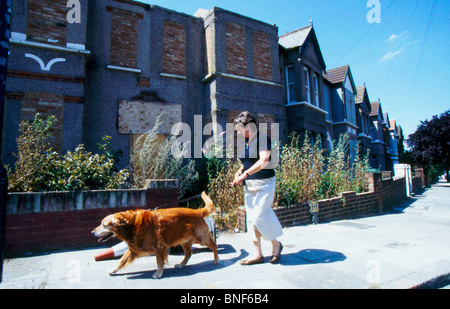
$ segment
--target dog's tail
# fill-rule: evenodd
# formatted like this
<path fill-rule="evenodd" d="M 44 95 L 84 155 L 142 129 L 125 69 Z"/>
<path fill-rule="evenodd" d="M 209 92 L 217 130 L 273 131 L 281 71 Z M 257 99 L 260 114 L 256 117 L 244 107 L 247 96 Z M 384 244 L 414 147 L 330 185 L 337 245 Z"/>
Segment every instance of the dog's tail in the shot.
<path fill-rule="evenodd" d="M 203 191 L 201 196 L 205 204 L 205 207 L 201 209 L 200 210 L 203 218 L 205 218 L 209 216 L 216 211 L 216 208 L 210 197 L 204 192 Z"/>

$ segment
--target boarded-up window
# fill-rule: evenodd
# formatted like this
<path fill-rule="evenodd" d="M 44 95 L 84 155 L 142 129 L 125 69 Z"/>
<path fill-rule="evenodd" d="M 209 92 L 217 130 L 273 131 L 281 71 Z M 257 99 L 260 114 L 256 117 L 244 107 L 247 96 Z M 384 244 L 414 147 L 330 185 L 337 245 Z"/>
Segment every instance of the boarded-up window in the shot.
<path fill-rule="evenodd" d="M 247 65 L 246 41 L 245 28 L 239 25 L 229 22 L 226 26 L 226 46 L 227 68 L 228 73 L 237 75 L 242 76 L 248 76 Z"/>
<path fill-rule="evenodd" d="M 28 7 L 27 34 L 28 39 L 34 41 L 53 44 L 62 46 L 66 46 L 66 34 L 67 22 L 66 18 L 67 14 L 67 1 L 63 0 L 29 0 Z"/>
<path fill-rule="evenodd" d="M 60 95 L 51 93 L 41 92 L 30 92 L 25 94 L 22 103 L 21 116 L 21 120 L 33 121 L 37 112 L 43 120 L 50 116 L 55 116 L 56 121 L 48 132 L 52 134 L 50 140 L 50 145 L 54 151 L 62 152 L 63 134 L 64 103 L 64 98 Z"/>
<path fill-rule="evenodd" d="M 265 33 L 260 31 L 253 31 L 253 48 L 254 70 L 255 78 L 270 81 L 272 80 L 272 70 L 271 57 L 270 40 L 269 36 Z"/>
<path fill-rule="evenodd" d="M 163 58 L 162 69 L 164 73 L 174 74 L 179 75 L 185 75 L 185 29 L 183 25 L 175 22 L 169 21 L 164 21 L 163 26 Z"/>
<path fill-rule="evenodd" d="M 111 50 L 110 61 L 111 65 L 121 66 L 122 67 L 137 68 L 138 31 L 138 20 L 143 17 L 142 15 L 134 12 L 110 7 L 107 7 L 107 11 L 111 12 Z"/>

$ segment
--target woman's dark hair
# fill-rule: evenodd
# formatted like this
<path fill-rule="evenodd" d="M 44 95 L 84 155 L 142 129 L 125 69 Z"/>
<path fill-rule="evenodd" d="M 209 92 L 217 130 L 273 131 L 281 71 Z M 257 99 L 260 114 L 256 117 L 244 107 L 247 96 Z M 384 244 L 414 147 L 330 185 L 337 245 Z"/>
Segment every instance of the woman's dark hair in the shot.
<path fill-rule="evenodd" d="M 254 123 L 256 126 L 256 120 L 255 115 L 247 111 L 243 111 L 245 112 L 241 112 L 234 120 L 234 125 L 241 124 L 244 126 L 245 126 L 250 123 Z"/>

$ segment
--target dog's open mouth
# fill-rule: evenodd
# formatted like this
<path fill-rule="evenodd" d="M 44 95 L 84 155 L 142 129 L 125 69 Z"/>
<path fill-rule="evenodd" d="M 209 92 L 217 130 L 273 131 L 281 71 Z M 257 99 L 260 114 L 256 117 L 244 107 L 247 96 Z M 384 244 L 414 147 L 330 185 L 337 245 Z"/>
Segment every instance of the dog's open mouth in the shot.
<path fill-rule="evenodd" d="M 99 244 L 101 242 L 105 242 L 107 241 L 114 236 L 114 233 L 111 232 L 109 233 L 108 234 L 104 236 L 99 238 L 98 240 Z"/>

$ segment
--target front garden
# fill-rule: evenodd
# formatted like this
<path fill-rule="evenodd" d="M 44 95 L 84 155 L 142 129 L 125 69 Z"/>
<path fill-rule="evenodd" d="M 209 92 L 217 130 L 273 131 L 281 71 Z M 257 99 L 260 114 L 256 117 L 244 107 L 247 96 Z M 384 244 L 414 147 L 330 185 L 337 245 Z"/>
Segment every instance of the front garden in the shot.
<path fill-rule="evenodd" d="M 159 116 L 154 128 L 137 139 L 128 169 L 117 169 L 118 152 L 113 152 L 109 136 L 104 138 L 97 154 L 86 151 L 83 145 L 79 145 L 74 152 L 68 152 L 64 155 L 54 152 L 50 146 L 51 137 L 50 129 L 55 121 L 54 116 L 42 120 L 38 114 L 32 122 L 21 122 L 17 144 L 16 163 L 14 167 L 8 167 L 9 192 L 81 191 L 107 189 L 142 188 L 146 179 L 178 179 L 180 197 L 189 197 L 206 189 L 220 210 L 216 215 L 216 222 L 219 228 L 227 230 L 238 226 L 238 208 L 244 204 L 243 191 L 242 186 L 232 187 L 235 172 L 239 167 L 239 161 L 222 159 L 209 153 L 200 159 L 175 158 L 171 152 L 176 142 L 176 136 L 169 136 L 163 140 L 157 135 L 158 127 L 163 123 L 164 115 Z M 341 192 L 352 191 L 359 193 L 365 190 L 365 173 L 369 170 L 368 156 L 359 153 L 359 149 L 351 149 L 348 134 L 342 135 L 329 151 L 323 149 L 319 139 L 314 145 L 308 135 L 302 142 L 297 134 L 291 134 L 289 144 L 279 147 L 280 159 L 276 172 L 277 186 L 274 207 L 287 207 L 312 200 L 325 199 L 339 196 Z M 188 207 L 198 207 L 195 203 Z"/>

